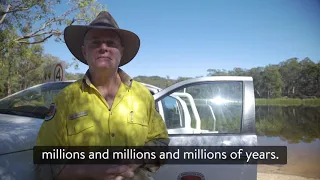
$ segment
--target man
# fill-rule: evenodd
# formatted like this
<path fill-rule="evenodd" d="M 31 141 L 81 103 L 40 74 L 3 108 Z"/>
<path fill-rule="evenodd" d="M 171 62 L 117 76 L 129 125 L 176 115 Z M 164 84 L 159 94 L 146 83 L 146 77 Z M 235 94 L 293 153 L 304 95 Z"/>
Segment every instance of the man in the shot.
<path fill-rule="evenodd" d="M 83 79 L 78 80 L 67 87 L 60 92 L 51 106 L 50 111 L 40 129 L 36 144 L 38 146 L 144 146 L 168 146 L 169 140 L 167 130 L 164 121 L 156 110 L 153 97 L 147 88 L 143 85 L 133 80 L 119 67 L 125 65 L 133 59 L 139 50 L 140 45 L 140 41 L 138 36 L 132 32 L 125 30 L 119 28 L 116 22 L 108 12 L 101 12 L 89 26 L 72 25 L 67 27 L 64 32 L 64 36 L 66 44 L 72 54 L 78 59 L 89 66 L 89 68 Z M 114 167 L 107 165 L 40 165 L 37 171 L 39 179 L 79 179 L 83 178 L 96 179 L 121 179 L 125 178 L 140 179 L 151 179 L 149 172 L 154 172 L 161 166 L 146 164 L 142 165 L 125 165 Z"/>

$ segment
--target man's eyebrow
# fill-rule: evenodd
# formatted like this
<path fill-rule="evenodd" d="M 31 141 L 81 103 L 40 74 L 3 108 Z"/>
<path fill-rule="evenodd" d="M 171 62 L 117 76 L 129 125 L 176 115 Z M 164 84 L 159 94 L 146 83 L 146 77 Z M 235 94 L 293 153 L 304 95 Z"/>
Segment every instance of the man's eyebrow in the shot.
<path fill-rule="evenodd" d="M 93 36 L 95 37 L 91 37 L 90 39 L 100 39 L 102 37 Z"/>
<path fill-rule="evenodd" d="M 100 37 L 102 36 L 98 37 L 100 36 L 95 36 L 88 38 L 90 39 L 94 39 L 92 40 L 100 39 L 104 39 L 104 37 Z M 117 38 L 113 36 L 111 37 L 107 37 L 106 39 L 110 40 L 114 40 Z"/>

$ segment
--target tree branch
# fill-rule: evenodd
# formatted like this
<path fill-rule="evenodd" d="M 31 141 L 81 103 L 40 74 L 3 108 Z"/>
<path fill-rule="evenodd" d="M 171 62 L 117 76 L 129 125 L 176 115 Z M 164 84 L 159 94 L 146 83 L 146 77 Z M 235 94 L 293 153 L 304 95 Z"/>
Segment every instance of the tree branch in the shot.
<path fill-rule="evenodd" d="M 49 25 L 55 21 L 55 18 L 51 18 L 53 19 L 50 19 L 46 22 L 45 22 L 43 26 L 37 30 L 31 33 L 20 38 L 20 39 L 24 39 L 28 38 L 33 37 L 39 32 L 43 30 Z"/>
<path fill-rule="evenodd" d="M 1 10 L 0 13 L 2 15 L 7 15 L 5 14 L 16 12 L 29 10 L 30 8 L 31 7 L 20 7 L 23 3 L 23 2 L 22 0 L 19 4 L 13 5 L 15 3 L 8 4 L 7 9 L 4 11 L 2 12 Z M 32 4 L 31 8 L 32 6 L 33 6 Z"/>
<path fill-rule="evenodd" d="M 3 12 L 0 13 L 6 14 L 16 12 L 29 10 L 31 8 L 24 7 L 23 8 L 8 10 L 7 10 Z M 9 6 L 9 5 L 8 4 L 8 6 Z"/>
<path fill-rule="evenodd" d="M 36 44 L 45 42 L 45 41 L 53 36 L 53 34 L 50 34 L 50 35 L 42 39 L 42 40 L 30 42 L 26 41 L 18 41 L 19 43 L 28 44 Z"/>
<path fill-rule="evenodd" d="M 61 32 L 52 30 L 50 31 L 45 31 L 47 32 L 38 33 L 44 30 L 51 24 L 55 22 L 61 21 L 65 19 L 65 17 L 71 13 L 72 11 L 76 10 L 76 8 L 72 8 L 63 14 L 59 17 L 55 17 L 50 19 L 43 24 L 39 29 L 27 35 L 25 35 L 16 39 L 16 41 L 24 43 L 28 43 L 25 41 L 20 41 L 22 40 L 34 37 L 39 36 L 46 34 L 51 34 L 50 38 L 52 35 L 56 35 L 57 36 L 62 34 Z M 74 18 L 70 24 L 70 25 L 74 23 L 77 20 L 75 19 Z M 48 38 L 47 36 L 46 39 Z M 41 42 L 43 41 L 38 41 Z"/>
<path fill-rule="evenodd" d="M 12 2 L 11 3 L 12 9 L 15 9 L 19 7 L 23 4 L 23 1 L 18 2 L 20 1 L 14 1 Z M 14 4 L 15 4 L 15 5 L 14 6 Z"/>
<path fill-rule="evenodd" d="M 0 23 L 1 25 L 4 20 L 7 14 L 6 12 L 5 14 L 3 14 L 2 18 L 0 19 Z M 10 3 L 7 7 L 6 11 L 10 11 L 9 10 L 11 6 Z"/>

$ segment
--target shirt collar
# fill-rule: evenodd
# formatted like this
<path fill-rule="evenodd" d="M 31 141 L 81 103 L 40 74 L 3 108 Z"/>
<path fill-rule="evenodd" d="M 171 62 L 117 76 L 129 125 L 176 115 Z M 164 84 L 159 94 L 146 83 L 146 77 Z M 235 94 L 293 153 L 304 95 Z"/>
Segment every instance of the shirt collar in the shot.
<path fill-rule="evenodd" d="M 124 71 L 120 68 L 118 68 L 118 71 L 117 71 L 120 77 L 122 83 L 128 87 L 129 88 L 131 88 L 132 83 L 133 79 Z M 83 83 L 86 83 L 89 87 L 91 84 L 89 71 L 88 69 L 83 78 Z"/>

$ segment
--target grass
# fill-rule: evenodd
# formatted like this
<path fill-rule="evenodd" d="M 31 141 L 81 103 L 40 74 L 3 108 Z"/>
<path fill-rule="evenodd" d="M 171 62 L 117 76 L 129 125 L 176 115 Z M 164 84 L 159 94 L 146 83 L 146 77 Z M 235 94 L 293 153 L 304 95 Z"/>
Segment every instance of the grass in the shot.
<path fill-rule="evenodd" d="M 308 99 L 290 98 L 278 98 L 270 99 L 256 98 L 256 105 L 261 106 L 298 106 L 320 106 L 320 98 Z"/>

